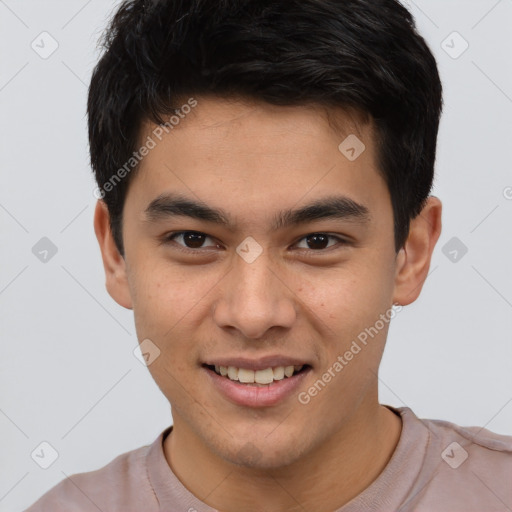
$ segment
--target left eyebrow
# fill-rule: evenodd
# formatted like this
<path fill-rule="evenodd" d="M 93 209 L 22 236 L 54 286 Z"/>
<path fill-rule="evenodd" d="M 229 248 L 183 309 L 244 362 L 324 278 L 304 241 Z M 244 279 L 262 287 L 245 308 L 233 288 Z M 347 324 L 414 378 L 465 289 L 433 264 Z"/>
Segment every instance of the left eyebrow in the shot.
<path fill-rule="evenodd" d="M 315 201 L 301 208 L 294 210 L 287 210 L 279 212 L 274 219 L 273 230 L 307 223 L 324 219 L 336 219 L 345 220 L 362 224 L 370 223 L 371 217 L 369 208 L 345 196 L 330 196 Z"/>
<path fill-rule="evenodd" d="M 297 209 L 282 210 L 274 216 L 271 229 L 276 230 L 324 219 L 338 219 L 365 224 L 370 222 L 371 217 L 369 208 L 345 196 L 327 196 Z M 144 212 L 148 221 L 156 221 L 178 216 L 182 216 L 221 225 L 234 230 L 236 224 L 225 210 L 218 208 L 213 208 L 201 202 L 196 201 L 179 194 L 162 194 L 151 202 Z"/>

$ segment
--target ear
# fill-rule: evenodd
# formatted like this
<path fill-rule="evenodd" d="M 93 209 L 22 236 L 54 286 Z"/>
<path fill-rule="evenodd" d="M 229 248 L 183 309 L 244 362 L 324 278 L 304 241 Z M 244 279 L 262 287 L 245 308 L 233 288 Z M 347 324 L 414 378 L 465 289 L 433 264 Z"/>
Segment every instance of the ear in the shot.
<path fill-rule="evenodd" d="M 125 260 L 118 250 L 113 238 L 110 226 L 110 216 L 107 207 L 103 200 L 98 200 L 95 211 L 94 220 L 94 229 L 100 247 L 106 278 L 106 288 L 111 297 L 120 305 L 128 309 L 132 309 L 132 303 L 126 270 L 126 264 Z"/>
<path fill-rule="evenodd" d="M 395 286 L 393 300 L 394 304 L 407 305 L 415 301 L 420 293 L 428 274 L 432 254 L 441 232 L 442 226 L 441 220 L 442 204 L 438 197 L 430 196 L 420 214 L 411 221 L 408 238 L 398 254 L 396 260 Z"/>

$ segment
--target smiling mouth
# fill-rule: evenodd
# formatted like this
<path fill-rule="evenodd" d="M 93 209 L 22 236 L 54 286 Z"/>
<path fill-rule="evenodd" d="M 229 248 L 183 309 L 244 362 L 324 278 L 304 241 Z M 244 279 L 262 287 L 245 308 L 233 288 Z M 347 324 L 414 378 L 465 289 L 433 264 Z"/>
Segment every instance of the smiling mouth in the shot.
<path fill-rule="evenodd" d="M 232 366 L 227 367 L 225 366 L 210 365 L 204 364 L 204 367 L 220 376 L 224 377 L 229 380 L 250 386 L 268 386 L 274 383 L 293 377 L 298 374 L 308 371 L 311 367 L 308 364 L 296 366 L 283 366 L 271 367 L 261 370 L 256 371 L 249 369 L 240 368 Z"/>

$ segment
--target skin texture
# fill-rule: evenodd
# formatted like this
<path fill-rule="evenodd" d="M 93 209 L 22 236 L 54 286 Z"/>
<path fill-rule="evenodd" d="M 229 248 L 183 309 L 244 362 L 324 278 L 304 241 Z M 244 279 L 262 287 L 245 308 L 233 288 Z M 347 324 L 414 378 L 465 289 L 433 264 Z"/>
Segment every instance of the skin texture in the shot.
<path fill-rule="evenodd" d="M 119 255 L 111 236 L 105 204 L 98 200 L 94 226 L 102 253 L 108 292 L 121 306 L 133 309 L 139 341 L 149 338 L 162 352 L 148 368 L 172 406 L 174 429 L 163 444 L 167 461 L 183 484 L 199 498 L 222 512 L 249 511 L 336 510 L 366 488 L 383 471 L 400 437 L 401 419 L 378 403 L 378 370 L 386 340 L 388 323 L 308 404 L 300 404 L 296 394 L 273 406 L 262 408 L 243 407 L 227 401 L 210 383 L 201 365 L 207 358 L 224 356 L 257 358 L 272 354 L 297 357 L 313 366 L 298 391 L 308 390 L 349 347 L 355 338 L 395 304 L 406 305 L 416 300 L 428 273 L 432 252 L 441 232 L 441 202 L 431 196 L 420 215 L 412 221 L 408 241 L 397 254 L 394 249 L 392 205 L 386 184 L 377 170 L 371 123 L 363 125 L 343 111 L 337 113 L 337 129 L 332 128 L 322 107 L 281 107 L 241 100 L 200 97 L 196 108 L 145 157 L 129 188 L 123 214 L 124 258 Z M 369 208 L 369 223 L 343 219 L 324 219 L 273 231 L 270 224 L 278 211 L 298 207 L 335 193 L 346 196 Z M 182 216 L 150 222 L 144 209 L 163 192 L 174 192 L 216 208 L 222 208 L 235 222 L 233 229 Z M 355 161 L 349 161 L 337 148 L 348 134 L 356 134 L 367 148 Z M 178 250 L 187 247 L 182 236 L 166 242 L 163 237 L 175 232 L 192 230 L 207 234 L 202 249 Z M 250 265 L 235 250 L 250 235 L 264 250 Z M 324 233 L 347 240 L 329 239 L 328 247 L 317 249 L 303 238 L 313 233 Z M 141 132 L 141 141 L 156 127 L 147 124 Z"/>

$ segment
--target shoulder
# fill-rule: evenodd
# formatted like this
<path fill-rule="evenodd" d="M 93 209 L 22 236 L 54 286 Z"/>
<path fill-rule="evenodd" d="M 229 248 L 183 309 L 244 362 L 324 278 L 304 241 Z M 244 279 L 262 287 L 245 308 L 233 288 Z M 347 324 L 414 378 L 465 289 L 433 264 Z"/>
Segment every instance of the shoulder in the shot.
<path fill-rule="evenodd" d="M 420 420 L 429 431 L 429 444 L 424 461 L 425 471 L 420 479 L 418 487 L 419 499 L 416 510 L 443 510 L 471 512 L 485 510 L 492 511 L 505 510 L 507 506 L 512 510 L 512 501 L 510 493 L 510 476 L 512 472 L 512 436 L 495 433 L 483 427 L 469 426 L 461 426 L 448 421 L 425 419 Z"/>
<path fill-rule="evenodd" d="M 444 442 L 452 440 L 453 446 L 446 445 L 446 454 L 443 449 L 443 460 L 452 456 L 451 451 L 457 452 L 461 446 L 467 453 L 467 461 L 471 457 L 475 463 L 483 463 L 491 460 L 496 464 L 502 464 L 509 467 L 512 465 L 512 435 L 499 434 L 489 430 L 484 427 L 470 426 L 461 426 L 451 422 L 442 420 L 423 420 L 424 424 L 431 430 L 434 436 L 437 434 Z"/>
<path fill-rule="evenodd" d="M 105 466 L 97 470 L 83 473 L 72 474 L 57 484 L 25 511 L 28 512 L 79 512 L 96 511 L 101 510 L 105 512 L 121 510 L 128 512 L 138 510 L 151 510 L 148 504 L 155 500 L 151 485 L 147 476 L 146 457 L 152 445 L 147 445 L 122 454 L 118 456 Z"/>

